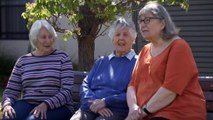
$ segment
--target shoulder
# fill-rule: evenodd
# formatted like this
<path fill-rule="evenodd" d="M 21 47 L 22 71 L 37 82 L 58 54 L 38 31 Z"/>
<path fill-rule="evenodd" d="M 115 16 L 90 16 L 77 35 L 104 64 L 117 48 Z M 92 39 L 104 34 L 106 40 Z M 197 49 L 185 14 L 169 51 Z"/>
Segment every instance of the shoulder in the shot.
<path fill-rule="evenodd" d="M 26 62 L 28 61 L 32 61 L 31 57 L 32 59 L 32 54 L 30 53 L 26 53 L 28 54 L 25 54 L 19 57 L 16 61 L 16 65 L 21 66 Z"/>
<path fill-rule="evenodd" d="M 142 49 L 144 51 L 146 51 L 150 49 L 151 43 L 149 43 L 145 45 L 144 46 Z"/>
<path fill-rule="evenodd" d="M 52 54 L 58 56 L 59 56 L 63 58 L 65 58 L 69 57 L 68 53 L 62 50 L 54 50 L 56 51 Z"/>
<path fill-rule="evenodd" d="M 177 38 L 179 39 L 175 39 L 172 44 L 172 47 L 174 47 L 179 50 L 191 49 L 190 48 L 190 47 L 188 43 L 183 39 L 181 38 Z"/>
<path fill-rule="evenodd" d="M 97 58 L 96 62 L 101 62 L 102 61 L 109 60 L 109 57 L 107 56 L 99 56 L 101 57 Z"/>
<path fill-rule="evenodd" d="M 26 53 L 28 54 L 25 54 L 19 57 L 18 60 L 19 61 L 29 58 L 33 57 L 32 56 L 32 54 L 30 53 Z"/>

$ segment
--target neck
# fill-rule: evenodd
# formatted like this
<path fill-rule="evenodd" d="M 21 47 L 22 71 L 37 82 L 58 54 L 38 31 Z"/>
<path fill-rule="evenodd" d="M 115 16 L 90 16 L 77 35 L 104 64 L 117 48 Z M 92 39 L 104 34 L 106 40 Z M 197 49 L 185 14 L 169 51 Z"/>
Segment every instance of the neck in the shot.
<path fill-rule="evenodd" d="M 158 47 L 164 44 L 165 42 L 167 42 L 162 39 L 160 38 L 156 40 L 151 42 L 152 46 L 154 47 Z"/>
<path fill-rule="evenodd" d="M 41 56 L 47 55 L 51 54 L 54 50 L 53 47 L 52 49 L 44 51 L 42 50 L 36 49 L 33 53 L 34 55 Z"/>
<path fill-rule="evenodd" d="M 125 52 L 127 51 L 123 52 L 115 51 L 115 55 L 119 57 L 120 57 L 124 56 L 130 52 L 131 51 Z"/>

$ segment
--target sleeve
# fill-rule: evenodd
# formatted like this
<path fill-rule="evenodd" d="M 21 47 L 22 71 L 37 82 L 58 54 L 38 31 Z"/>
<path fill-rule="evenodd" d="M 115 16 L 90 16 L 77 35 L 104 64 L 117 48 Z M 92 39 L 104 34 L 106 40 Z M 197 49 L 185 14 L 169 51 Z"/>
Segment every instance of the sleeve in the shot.
<path fill-rule="evenodd" d="M 19 58 L 16 63 L 12 71 L 11 75 L 9 79 L 6 87 L 3 93 L 2 104 L 2 110 L 6 105 L 10 105 L 9 104 L 11 105 L 15 103 L 13 102 L 18 99 L 20 96 L 20 95 L 22 88 L 22 84 L 21 80 L 22 70 L 23 72 L 21 65 L 21 58 Z"/>
<path fill-rule="evenodd" d="M 127 95 L 126 97 L 126 92 L 124 93 L 118 94 L 111 96 L 107 96 L 109 97 L 104 98 L 106 105 L 107 106 L 111 106 L 116 107 L 114 106 L 122 107 L 125 103 L 126 105 L 126 99 Z"/>
<path fill-rule="evenodd" d="M 169 54 L 168 59 L 166 70 L 165 81 L 163 84 L 163 88 L 164 87 L 180 95 L 181 95 L 184 90 L 189 83 L 193 76 L 198 74 L 197 67 L 191 50 L 188 44 L 183 40 L 178 40 L 172 47 Z"/>
<path fill-rule="evenodd" d="M 71 60 L 68 55 L 66 57 L 62 59 L 61 70 L 61 85 L 60 92 L 58 93 L 54 96 L 49 99 L 48 99 L 44 101 L 48 106 L 51 109 L 59 108 L 59 107 L 63 106 L 69 102 L 74 100 L 72 100 L 71 90 L 72 86 L 74 83 L 74 78 L 73 67 L 71 61 Z"/>
<path fill-rule="evenodd" d="M 100 64 L 100 60 L 101 59 L 97 60 L 87 76 L 88 77 L 84 77 L 86 78 L 84 79 L 80 88 L 80 92 L 81 102 L 81 107 L 86 108 L 84 109 L 89 109 L 90 104 L 91 105 L 89 101 L 91 100 L 95 100 L 96 98 L 95 94 L 91 89 L 91 85 L 92 79 L 94 75 L 96 70 L 98 69 L 98 65 Z"/>

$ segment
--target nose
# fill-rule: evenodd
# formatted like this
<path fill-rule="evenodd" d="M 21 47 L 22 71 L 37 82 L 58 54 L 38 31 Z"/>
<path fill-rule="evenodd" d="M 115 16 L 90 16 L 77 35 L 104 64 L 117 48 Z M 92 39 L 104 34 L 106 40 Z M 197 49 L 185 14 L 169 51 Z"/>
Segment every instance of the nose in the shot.
<path fill-rule="evenodd" d="M 120 34 L 118 38 L 120 39 L 118 40 L 123 40 L 124 36 L 122 33 L 121 36 Z"/>
<path fill-rule="evenodd" d="M 52 36 L 48 36 L 47 35 L 46 40 L 50 41 L 54 38 Z"/>
<path fill-rule="evenodd" d="M 139 25 L 141 27 L 143 27 L 147 25 L 143 22 L 140 22 Z"/>

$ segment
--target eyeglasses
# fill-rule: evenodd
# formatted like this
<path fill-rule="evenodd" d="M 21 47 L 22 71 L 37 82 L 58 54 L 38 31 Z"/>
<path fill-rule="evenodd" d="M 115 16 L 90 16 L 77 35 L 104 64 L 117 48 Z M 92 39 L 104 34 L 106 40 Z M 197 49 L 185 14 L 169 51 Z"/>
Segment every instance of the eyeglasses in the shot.
<path fill-rule="evenodd" d="M 158 17 L 144 17 L 146 18 L 142 19 L 139 20 L 139 24 L 143 22 L 146 24 L 150 23 L 151 19 L 162 19 Z"/>

